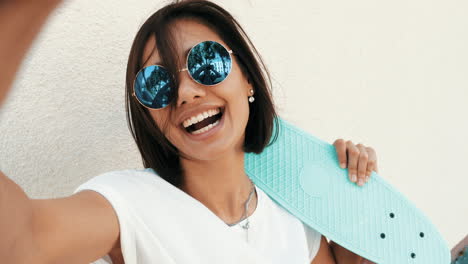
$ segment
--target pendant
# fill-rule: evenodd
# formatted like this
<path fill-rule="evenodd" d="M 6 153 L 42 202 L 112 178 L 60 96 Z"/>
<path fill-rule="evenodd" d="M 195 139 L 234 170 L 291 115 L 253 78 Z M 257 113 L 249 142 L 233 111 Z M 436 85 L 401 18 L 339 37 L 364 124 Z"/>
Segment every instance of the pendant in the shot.
<path fill-rule="evenodd" d="M 248 232 L 249 226 L 250 228 L 248 217 L 247 220 L 245 224 L 245 225 L 242 226 L 242 228 L 246 230 L 246 239 L 247 243 L 249 241 L 248 238 Z"/>

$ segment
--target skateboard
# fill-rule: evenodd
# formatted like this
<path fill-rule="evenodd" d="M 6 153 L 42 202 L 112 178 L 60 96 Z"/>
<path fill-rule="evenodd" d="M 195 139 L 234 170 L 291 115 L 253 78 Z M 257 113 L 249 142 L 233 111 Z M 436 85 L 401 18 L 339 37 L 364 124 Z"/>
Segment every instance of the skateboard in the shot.
<path fill-rule="evenodd" d="M 279 133 L 275 142 L 267 146 L 261 154 L 245 153 L 245 171 L 254 183 L 278 204 L 306 224 L 347 249 L 369 260 L 379 264 L 448 264 L 451 260 L 450 250 L 446 242 L 427 216 L 401 193 L 376 173 L 372 172 L 370 179 L 364 186 L 359 186 L 349 180 L 347 168 L 343 169 L 339 167 L 337 154 L 334 146 L 297 127 L 278 116 Z"/>

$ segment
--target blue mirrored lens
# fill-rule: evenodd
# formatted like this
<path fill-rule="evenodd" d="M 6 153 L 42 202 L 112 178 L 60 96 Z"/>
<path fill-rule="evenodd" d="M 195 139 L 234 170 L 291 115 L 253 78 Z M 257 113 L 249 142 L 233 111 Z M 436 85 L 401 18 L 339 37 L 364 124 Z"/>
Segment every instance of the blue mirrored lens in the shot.
<path fill-rule="evenodd" d="M 173 96 L 172 91 L 172 87 L 170 84 L 170 76 L 167 70 L 160 66 L 156 65 L 152 65 L 144 68 L 139 72 L 136 78 L 134 85 L 135 93 L 139 101 L 144 105 L 150 108 L 163 108 L 169 104 Z"/>
<path fill-rule="evenodd" d="M 230 73 L 232 64 L 229 52 L 219 43 L 212 41 L 204 41 L 193 47 L 188 57 L 188 65 L 187 65 L 190 74 L 194 80 L 201 84 L 208 85 L 214 85 L 223 81 L 228 75 Z"/>

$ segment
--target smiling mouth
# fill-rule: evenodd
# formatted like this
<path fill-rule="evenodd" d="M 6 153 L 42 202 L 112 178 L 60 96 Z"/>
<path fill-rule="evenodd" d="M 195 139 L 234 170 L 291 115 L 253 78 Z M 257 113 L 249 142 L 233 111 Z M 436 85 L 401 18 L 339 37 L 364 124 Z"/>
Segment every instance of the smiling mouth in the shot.
<path fill-rule="evenodd" d="M 207 126 L 214 123 L 219 120 L 220 120 L 224 112 L 224 107 L 220 107 L 220 112 L 217 114 L 209 117 L 197 123 L 191 125 L 183 129 L 189 133 L 193 133 L 191 132 L 196 131 L 206 127 Z"/>

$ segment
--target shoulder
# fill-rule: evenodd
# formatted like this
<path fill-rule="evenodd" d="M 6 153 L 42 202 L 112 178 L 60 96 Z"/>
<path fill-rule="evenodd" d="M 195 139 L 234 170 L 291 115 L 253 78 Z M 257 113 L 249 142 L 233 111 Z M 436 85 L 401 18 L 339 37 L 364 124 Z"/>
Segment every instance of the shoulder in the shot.
<path fill-rule="evenodd" d="M 143 194 L 154 193 L 154 188 L 165 190 L 169 184 L 160 177 L 151 169 L 127 169 L 123 170 L 117 170 L 105 172 L 97 175 L 87 180 L 76 188 L 72 193 L 77 193 L 83 190 L 91 190 L 99 193 L 109 200 L 115 201 L 112 203 L 127 204 L 136 201 L 141 200 Z"/>
<path fill-rule="evenodd" d="M 285 224 L 290 228 L 287 232 L 291 233 L 295 230 L 294 232 L 300 234 L 300 236 L 305 237 L 307 245 L 309 257 L 309 260 L 311 260 L 316 256 L 320 246 L 322 235 L 318 231 L 301 221 L 298 217 L 291 213 L 286 209 L 276 202 L 264 192 L 260 188 L 260 195 L 265 201 L 265 206 L 269 207 L 273 211 L 277 214 L 275 218 L 270 218 L 269 221 L 275 220 L 276 221 L 280 221 Z"/>
<path fill-rule="evenodd" d="M 273 214 L 268 219 L 269 222 L 276 222 L 281 225 L 287 226 L 287 231 L 288 235 L 292 235 L 296 239 L 306 242 L 308 258 L 310 263 L 312 259 L 316 256 L 319 250 L 322 236 L 318 231 L 301 221 L 298 217 L 291 213 L 260 189 L 259 193 L 261 199 L 264 199 L 264 206 L 269 209 L 268 211 Z"/>
<path fill-rule="evenodd" d="M 150 167 L 145 169 L 131 169 L 117 170 L 105 172 L 97 175 L 89 179 L 80 185 L 75 191 L 76 192 L 86 187 L 95 186 L 129 187 L 129 185 L 136 184 L 149 179 L 153 178 L 159 178 L 157 174 Z"/>
<path fill-rule="evenodd" d="M 133 179 L 137 177 L 145 176 L 146 175 L 150 175 L 152 176 L 157 175 L 152 168 L 139 168 L 137 169 L 129 169 L 117 170 L 109 171 L 102 173 L 98 174 L 89 180 L 106 180 L 111 178 L 114 179 Z"/>
<path fill-rule="evenodd" d="M 126 169 L 120 170 L 108 171 L 97 175 L 89 179 L 77 187 L 74 191 L 74 194 L 84 190 L 90 190 L 98 193 L 106 199 L 112 207 L 118 219 L 120 232 L 119 234 L 120 238 L 119 242 L 121 255 L 128 263 L 134 263 L 137 254 L 136 250 L 135 239 L 138 231 L 137 226 L 141 224 L 141 213 L 147 210 L 148 204 L 151 200 L 146 195 L 150 193 L 158 194 L 158 192 L 151 191 L 145 191 L 156 184 L 148 184 L 149 181 L 157 182 L 160 177 L 154 173 L 151 169 Z M 113 262 L 109 257 L 111 252 L 107 255 L 91 264 L 108 264 Z"/>

